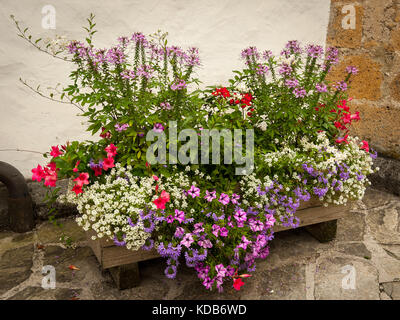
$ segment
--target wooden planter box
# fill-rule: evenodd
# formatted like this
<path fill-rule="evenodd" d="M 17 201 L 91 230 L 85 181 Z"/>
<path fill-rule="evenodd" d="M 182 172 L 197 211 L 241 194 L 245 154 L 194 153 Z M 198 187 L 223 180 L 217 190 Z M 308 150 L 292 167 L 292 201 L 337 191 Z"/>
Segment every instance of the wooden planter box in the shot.
<path fill-rule="evenodd" d="M 121 247 L 115 245 L 112 240 L 103 239 L 91 240 L 91 236 L 95 234 L 92 230 L 87 233 L 88 243 L 100 263 L 103 270 L 109 270 L 118 288 L 123 289 L 131 288 L 139 284 L 140 279 L 138 262 L 153 259 L 159 257 L 157 250 L 146 251 L 142 250 L 134 251 Z M 300 220 L 300 227 L 305 227 L 308 232 L 321 242 L 326 242 L 334 239 L 336 235 L 336 225 L 337 219 L 345 217 L 349 211 L 351 205 L 343 206 L 338 206 L 330 205 L 324 208 L 318 199 L 312 199 L 301 205 L 297 210 L 296 215 Z M 291 229 L 290 227 L 277 227 L 274 228 L 274 232 L 278 232 Z"/>

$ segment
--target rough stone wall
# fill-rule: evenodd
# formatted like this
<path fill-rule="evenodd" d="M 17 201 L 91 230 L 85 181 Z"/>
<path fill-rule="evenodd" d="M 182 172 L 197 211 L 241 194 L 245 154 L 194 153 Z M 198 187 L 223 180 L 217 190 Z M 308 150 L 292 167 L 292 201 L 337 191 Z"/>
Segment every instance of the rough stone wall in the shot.
<path fill-rule="evenodd" d="M 351 133 L 367 140 L 374 149 L 378 151 L 379 157 L 376 164 L 382 169 L 371 177 L 374 187 L 400 195 L 400 34 L 400 0 L 331 0 L 330 17 L 327 36 L 327 46 L 334 46 L 338 48 L 341 56 L 339 64 L 333 69 L 329 80 L 336 81 L 343 80 L 345 67 L 352 64 L 359 69 L 359 73 L 353 77 L 350 84 L 349 95 L 353 99 L 350 105 L 353 112 L 360 111 L 361 121 L 354 124 Z"/>
<path fill-rule="evenodd" d="M 371 146 L 378 151 L 379 155 L 396 159 L 400 159 L 400 0 L 331 0 L 330 18 L 327 37 L 327 45 L 337 47 L 341 55 L 341 61 L 332 71 L 331 80 L 343 80 L 344 70 L 347 65 L 354 65 L 359 68 L 359 73 L 353 77 L 350 85 L 349 94 L 354 99 L 351 104 L 353 110 L 359 110 L 362 120 L 354 124 L 353 133 L 370 142 Z M 352 8 L 354 8 L 354 25 L 351 25 Z"/>

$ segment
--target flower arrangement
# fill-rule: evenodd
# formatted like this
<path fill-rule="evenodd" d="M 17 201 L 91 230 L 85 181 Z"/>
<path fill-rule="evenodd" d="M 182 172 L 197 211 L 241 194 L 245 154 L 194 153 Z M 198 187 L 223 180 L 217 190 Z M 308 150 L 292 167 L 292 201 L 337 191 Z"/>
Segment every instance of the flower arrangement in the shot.
<path fill-rule="evenodd" d="M 86 43 L 71 40 L 56 52 L 50 44 L 43 48 L 16 23 L 20 36 L 48 54 L 71 62 L 75 67 L 70 76 L 72 84 L 64 88 L 59 98 L 79 107 L 89 123 L 88 130 L 95 134 L 100 131 L 100 141 L 68 142 L 62 146 L 51 146 L 50 163 L 32 170 L 32 180 L 43 181 L 47 188 L 55 187 L 57 179 L 70 178 L 70 186 L 67 194 L 59 196 L 59 201 L 75 204 L 81 215 L 75 220 L 85 230 L 94 230 L 93 239 L 105 237 L 131 250 L 156 250 L 166 261 L 165 276 L 175 278 L 180 263 L 194 268 L 204 288 L 221 290 L 229 282 L 238 291 L 256 267 L 256 259 L 266 259 L 269 253 L 269 243 L 274 237 L 274 225 L 297 227 L 300 222 L 295 214 L 300 204 L 315 196 L 326 205 L 345 205 L 350 200 L 362 199 L 368 180 L 367 175 L 373 172 L 372 160 L 376 156 L 367 143 L 349 135 L 351 123 L 360 120 L 358 111 L 351 114 L 346 93 L 352 75 L 357 73 L 356 67 L 349 66 L 343 81 L 331 84 L 327 79 L 330 70 L 338 61 L 338 51 L 332 47 L 325 50 L 319 45 L 309 45 L 304 48 L 296 41 L 289 41 L 279 56 L 269 51 L 260 52 L 254 46 L 243 50 L 241 56 L 245 63 L 243 70 L 235 71 L 228 87 L 210 87 L 204 91 L 198 88 L 199 81 L 192 76 L 200 65 L 198 49 L 190 48 L 186 51 L 177 46 L 169 46 L 165 34 L 159 32 L 148 37 L 138 32 L 129 37 L 120 37 L 116 45 L 108 49 L 98 49 L 93 46 L 94 16 L 89 16 Z M 233 165 L 188 163 L 150 164 L 145 157 L 150 145 L 145 136 L 147 132 L 166 133 L 172 119 L 184 128 L 195 128 L 200 136 L 201 130 L 238 129 L 254 130 L 254 163 L 249 174 L 236 175 Z M 168 136 L 167 143 L 184 145 L 181 140 Z"/>

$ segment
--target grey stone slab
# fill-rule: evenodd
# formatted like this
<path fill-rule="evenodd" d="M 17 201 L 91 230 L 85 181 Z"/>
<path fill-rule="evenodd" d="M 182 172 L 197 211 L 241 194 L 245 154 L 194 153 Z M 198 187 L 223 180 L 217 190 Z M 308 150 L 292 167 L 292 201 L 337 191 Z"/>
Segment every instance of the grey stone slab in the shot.
<path fill-rule="evenodd" d="M 337 250 L 348 255 L 352 255 L 367 259 L 371 259 L 371 253 L 366 247 L 363 243 L 339 243 L 337 247 Z"/>
<path fill-rule="evenodd" d="M 44 289 L 41 287 L 28 287 L 23 290 L 17 293 L 8 300 L 66 300 L 79 299 L 79 295 L 82 290 L 80 289 L 75 290 L 75 289 L 62 288 L 48 289 Z"/>
<path fill-rule="evenodd" d="M 15 287 L 29 278 L 31 274 L 31 270 L 33 263 L 32 261 L 33 251 L 34 253 L 33 244 L 22 247 L 8 250 L 1 256 L 0 265 L 0 295 Z"/>
<path fill-rule="evenodd" d="M 337 224 L 337 232 L 336 239 L 339 241 L 362 241 L 364 236 L 365 230 L 365 214 L 360 212 L 351 212 L 344 218 L 338 219 Z"/>
<path fill-rule="evenodd" d="M 318 262 L 315 277 L 315 299 L 320 300 L 373 300 L 380 299 L 378 277 L 378 271 L 369 263 L 364 260 L 356 258 L 330 257 L 329 256 L 320 259 Z M 351 283 L 347 280 L 350 275 L 349 271 L 342 272 L 344 268 L 354 267 L 354 271 L 353 275 L 355 276 L 354 289 L 351 287 Z"/>

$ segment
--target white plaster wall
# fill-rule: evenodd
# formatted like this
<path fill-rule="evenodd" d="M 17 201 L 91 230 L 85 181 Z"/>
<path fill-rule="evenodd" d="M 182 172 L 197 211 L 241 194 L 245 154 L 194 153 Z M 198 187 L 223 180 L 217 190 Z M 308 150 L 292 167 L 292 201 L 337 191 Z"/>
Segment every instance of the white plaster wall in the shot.
<path fill-rule="evenodd" d="M 51 145 L 62 144 L 69 140 L 85 139 L 89 138 L 82 123 L 84 119 L 75 115 L 80 111 L 72 106 L 49 101 L 36 95 L 18 81 L 20 76 L 30 81 L 44 86 L 59 83 L 68 84 L 69 64 L 58 60 L 39 52 L 17 36 L 15 27 L 9 17 L 12 13 L 20 21 L 31 27 L 34 34 L 44 38 L 56 35 L 64 35 L 69 39 L 83 39 L 85 34 L 82 28 L 91 12 L 95 13 L 98 31 L 95 37 L 95 45 L 99 47 L 110 46 L 120 35 L 129 35 L 136 31 L 141 31 L 148 34 L 159 30 L 168 31 L 170 44 L 199 47 L 203 66 L 197 74 L 205 85 L 222 84 L 231 76 L 231 70 L 241 68 L 240 53 L 243 48 L 252 45 L 278 53 L 286 41 L 296 39 L 304 43 L 311 42 L 325 45 L 325 40 L 329 16 L 330 0 L 141 0 L 114 0 L 110 1 L 88 0 L 60 0 L 56 1 L 28 0 L 0 0 L 0 160 L 8 162 L 18 168 L 27 177 L 31 176 L 30 170 L 39 163 L 43 164 L 44 160 L 40 154 L 23 151 L 1 151 L 11 149 L 18 149 L 47 152 Z M 41 27 L 43 5 L 52 4 L 56 10 L 56 30 L 46 30 Z"/>

